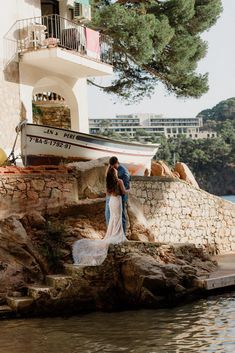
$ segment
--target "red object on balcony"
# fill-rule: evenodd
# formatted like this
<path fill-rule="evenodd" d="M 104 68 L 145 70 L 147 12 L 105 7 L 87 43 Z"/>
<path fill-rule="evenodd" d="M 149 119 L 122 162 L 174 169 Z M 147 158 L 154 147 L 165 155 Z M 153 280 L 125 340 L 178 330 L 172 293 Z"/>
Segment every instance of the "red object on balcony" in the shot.
<path fill-rule="evenodd" d="M 89 28 L 85 28 L 86 38 L 86 43 L 87 55 L 92 58 L 94 58 L 98 60 L 100 59 L 100 37 L 99 32 L 93 30 Z"/>

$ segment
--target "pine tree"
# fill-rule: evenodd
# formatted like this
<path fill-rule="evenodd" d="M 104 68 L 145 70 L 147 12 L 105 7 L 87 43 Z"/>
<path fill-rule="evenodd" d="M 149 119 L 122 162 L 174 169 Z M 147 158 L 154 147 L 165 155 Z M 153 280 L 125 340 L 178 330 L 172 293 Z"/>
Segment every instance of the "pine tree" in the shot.
<path fill-rule="evenodd" d="M 179 97 L 199 97 L 208 90 L 208 74 L 200 74 L 196 72 L 198 61 L 206 56 L 207 44 L 199 35 L 215 24 L 222 10 L 221 0 L 150 0 L 146 1 L 138 0 L 119 0 L 115 2 L 111 0 L 93 0 L 93 19 L 91 26 L 110 38 L 113 46 L 113 62 L 115 77 L 110 86 L 103 88 L 105 92 L 116 94 L 123 98 L 131 101 L 140 99 L 144 96 L 150 96 L 159 82 L 163 83 L 168 91 Z"/>

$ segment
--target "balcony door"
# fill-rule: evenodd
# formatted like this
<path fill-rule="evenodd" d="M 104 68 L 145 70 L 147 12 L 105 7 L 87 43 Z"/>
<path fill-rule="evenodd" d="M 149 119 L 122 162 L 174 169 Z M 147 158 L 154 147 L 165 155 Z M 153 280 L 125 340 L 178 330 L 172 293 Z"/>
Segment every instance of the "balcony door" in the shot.
<path fill-rule="evenodd" d="M 41 10 L 42 16 L 45 16 L 55 14 L 59 15 L 59 1 L 57 0 L 41 0 Z"/>
<path fill-rule="evenodd" d="M 55 0 L 41 0 L 41 12 L 43 17 L 42 21 L 45 26 L 46 26 L 47 30 L 46 30 L 48 39 L 49 38 L 55 38 L 59 39 L 60 37 L 60 21 L 57 15 L 59 15 L 59 1 Z"/>

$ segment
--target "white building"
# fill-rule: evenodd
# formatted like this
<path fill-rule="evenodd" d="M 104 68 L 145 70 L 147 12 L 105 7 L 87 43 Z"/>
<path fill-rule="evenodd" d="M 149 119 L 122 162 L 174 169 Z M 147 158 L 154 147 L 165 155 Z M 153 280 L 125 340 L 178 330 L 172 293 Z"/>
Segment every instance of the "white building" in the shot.
<path fill-rule="evenodd" d="M 167 137 L 177 137 L 177 135 L 182 134 L 189 138 L 195 139 L 204 138 L 211 138 L 216 137 L 216 132 L 212 131 L 201 131 L 203 124 L 202 117 L 188 118 L 171 118 L 165 117 L 161 115 L 151 114 L 131 114 L 129 115 L 117 115 L 116 118 L 108 119 L 89 119 L 90 133 L 97 134 L 105 130 L 109 130 L 121 134 L 129 134 L 133 138 L 138 131 L 143 130 L 151 136 L 151 134 L 159 135 L 163 134 Z"/>
<path fill-rule="evenodd" d="M 110 47 L 97 32 L 87 29 L 82 25 L 78 25 L 81 16 L 89 18 L 89 6 L 81 6 L 80 1 L 84 4 L 85 0 L 10 0 L 1 2 L 0 42 L 0 147 L 9 150 L 13 143 L 15 136 L 15 128 L 21 120 L 27 118 L 28 122 L 32 122 L 32 97 L 43 92 L 54 92 L 64 98 L 70 109 L 71 123 L 71 129 L 82 132 L 89 132 L 87 94 L 87 78 L 112 74 L 112 67 L 109 63 L 110 53 Z"/>

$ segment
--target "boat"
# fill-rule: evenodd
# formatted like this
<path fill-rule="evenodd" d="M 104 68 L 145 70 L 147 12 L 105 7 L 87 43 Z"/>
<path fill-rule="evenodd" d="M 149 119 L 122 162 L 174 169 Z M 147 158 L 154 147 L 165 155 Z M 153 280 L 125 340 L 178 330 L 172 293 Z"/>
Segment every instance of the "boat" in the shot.
<path fill-rule="evenodd" d="M 146 169 L 150 170 L 151 166 L 151 161 L 158 149 L 159 145 L 134 143 L 109 139 L 105 137 L 49 126 L 26 123 L 21 125 L 21 153 L 23 162 L 25 166 L 36 165 L 61 164 L 79 161 L 87 161 L 105 157 L 116 156 L 121 163 L 126 166 L 132 175 L 143 175 Z"/>

